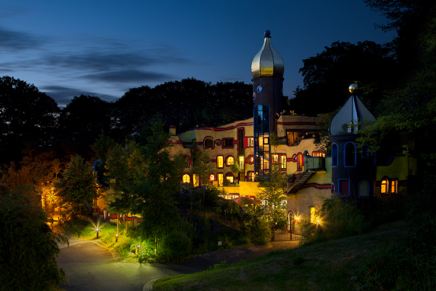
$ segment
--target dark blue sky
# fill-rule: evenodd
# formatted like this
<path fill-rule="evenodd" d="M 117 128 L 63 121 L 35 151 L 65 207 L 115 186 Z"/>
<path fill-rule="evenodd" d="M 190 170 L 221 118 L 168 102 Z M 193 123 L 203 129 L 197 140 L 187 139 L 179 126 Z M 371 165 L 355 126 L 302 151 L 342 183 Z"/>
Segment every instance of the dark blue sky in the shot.
<path fill-rule="evenodd" d="M 87 93 L 113 102 L 130 88 L 146 85 L 153 87 L 158 84 L 190 77 L 209 82 L 241 81 L 251 83 L 251 61 L 263 44 L 263 32 L 267 29 L 271 30 L 272 43 L 283 58 L 285 65 L 284 95 L 291 97 L 296 87 L 302 84 L 302 76 L 297 72 L 303 65 L 302 60 L 314 56 L 335 41 L 355 42 L 368 40 L 383 43 L 390 41 L 394 36 L 393 32 L 386 33 L 374 28 L 374 23 L 384 23 L 385 19 L 379 14 L 371 11 L 361 0 L 299 1 L 226 1 L 154 1 L 136 0 L 132 1 L 98 0 L 53 1 L 16 0 L 11 4 L 0 4 L 0 75 L 9 75 L 33 84 L 64 106 L 74 96 Z"/>

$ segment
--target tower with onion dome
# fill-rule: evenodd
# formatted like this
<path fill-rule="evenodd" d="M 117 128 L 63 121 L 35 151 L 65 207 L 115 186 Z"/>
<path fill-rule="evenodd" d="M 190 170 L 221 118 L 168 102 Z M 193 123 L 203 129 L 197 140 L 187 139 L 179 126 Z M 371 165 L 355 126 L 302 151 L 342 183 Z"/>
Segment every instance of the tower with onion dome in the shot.
<path fill-rule="evenodd" d="M 251 67 L 253 87 L 253 98 L 254 106 L 253 110 L 254 126 L 255 152 L 255 172 L 259 175 L 268 174 L 271 163 L 271 152 L 270 137 L 273 132 L 277 134 L 277 125 L 276 121 L 280 116 L 282 109 L 283 81 L 284 67 L 283 59 L 280 55 L 274 48 L 271 42 L 270 30 L 265 31 L 264 43 L 260 50 L 255 56 L 252 62 Z"/>

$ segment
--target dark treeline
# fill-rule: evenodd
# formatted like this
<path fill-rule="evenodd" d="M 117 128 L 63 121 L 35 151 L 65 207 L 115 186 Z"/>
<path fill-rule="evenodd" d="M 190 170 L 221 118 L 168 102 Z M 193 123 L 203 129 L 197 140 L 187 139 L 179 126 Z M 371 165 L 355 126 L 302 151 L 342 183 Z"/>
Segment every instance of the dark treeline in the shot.
<path fill-rule="evenodd" d="M 115 102 L 102 101 L 99 97 L 82 95 L 74 98 L 63 110 L 59 109 L 55 101 L 45 93 L 39 91 L 35 86 L 15 78 L 5 76 L 0 78 L 0 129 L 2 133 L 0 140 L 0 164 L 22 161 L 23 156 L 36 155 L 42 152 L 52 152 L 52 156 L 65 161 L 72 155 L 78 154 L 88 160 L 92 158 L 94 154 L 90 147 L 102 132 L 119 142 L 123 142 L 127 136 L 137 133 L 143 124 L 155 114 L 159 113 L 167 128 L 171 125 L 176 126 L 179 133 L 195 126 L 216 126 L 232 121 L 250 117 L 252 108 L 251 86 L 241 82 L 212 84 L 194 79 L 187 79 L 165 83 L 152 88 L 145 86 L 131 89 Z"/>

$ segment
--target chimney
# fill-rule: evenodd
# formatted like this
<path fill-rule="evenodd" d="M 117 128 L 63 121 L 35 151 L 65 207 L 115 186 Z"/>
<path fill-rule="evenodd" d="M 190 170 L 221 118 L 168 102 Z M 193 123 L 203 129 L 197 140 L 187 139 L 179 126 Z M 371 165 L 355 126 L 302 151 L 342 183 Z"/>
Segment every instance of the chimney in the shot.
<path fill-rule="evenodd" d="M 176 134 L 176 126 L 171 125 L 169 128 L 169 133 L 173 136 L 177 135 Z"/>

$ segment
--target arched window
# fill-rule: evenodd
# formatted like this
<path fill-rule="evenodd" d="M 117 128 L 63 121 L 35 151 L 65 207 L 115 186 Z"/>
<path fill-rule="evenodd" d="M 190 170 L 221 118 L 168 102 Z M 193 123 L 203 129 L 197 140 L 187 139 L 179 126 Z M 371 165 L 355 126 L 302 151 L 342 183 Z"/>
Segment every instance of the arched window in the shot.
<path fill-rule="evenodd" d="M 214 143 L 212 138 L 210 137 L 206 137 L 204 141 L 204 148 L 212 148 L 214 147 Z"/>
<path fill-rule="evenodd" d="M 230 166 L 234 165 L 234 160 L 233 156 L 228 156 L 226 159 L 226 166 Z"/>
<path fill-rule="evenodd" d="M 333 143 L 332 146 L 332 166 L 337 166 L 338 164 L 338 149 L 337 144 Z"/>
<path fill-rule="evenodd" d="M 369 182 L 365 180 L 364 180 L 359 183 L 358 192 L 359 190 L 358 195 L 360 197 L 365 198 L 369 197 L 369 192 L 370 188 L 369 186 Z"/>
<path fill-rule="evenodd" d="M 344 151 L 344 165 L 347 167 L 351 167 L 356 165 L 356 148 L 354 143 L 353 142 L 349 142 L 345 144 Z"/>
<path fill-rule="evenodd" d="M 190 176 L 188 174 L 184 174 L 182 177 L 183 184 L 184 183 L 190 183 Z"/>

